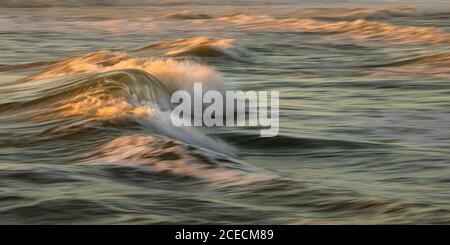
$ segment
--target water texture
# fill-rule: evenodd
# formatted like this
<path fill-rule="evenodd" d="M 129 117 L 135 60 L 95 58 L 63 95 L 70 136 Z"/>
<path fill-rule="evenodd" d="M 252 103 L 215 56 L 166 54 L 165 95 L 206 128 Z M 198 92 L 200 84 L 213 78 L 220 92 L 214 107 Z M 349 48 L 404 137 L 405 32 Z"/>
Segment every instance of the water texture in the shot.
<path fill-rule="evenodd" d="M 277 4 L 267 1 L 233 2 L 208 1 L 152 3 L 148 1 L 107 1 L 5 0 L 0 6 L 0 224 L 375 224 L 450 224 L 450 7 L 443 1 L 359 1 L 349 1 L 339 4 L 329 1 L 288 1 Z M 190 90 L 195 82 L 201 82 L 206 90 L 263 90 L 280 92 L 280 129 L 278 137 L 261 138 L 256 127 L 174 127 L 170 120 L 170 94 L 179 89 Z"/>

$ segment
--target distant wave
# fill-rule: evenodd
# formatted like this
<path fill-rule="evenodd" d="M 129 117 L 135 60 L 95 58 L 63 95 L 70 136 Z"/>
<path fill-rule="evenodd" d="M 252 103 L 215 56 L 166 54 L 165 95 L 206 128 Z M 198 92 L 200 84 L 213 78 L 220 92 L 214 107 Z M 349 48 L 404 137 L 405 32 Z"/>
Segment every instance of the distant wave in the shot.
<path fill-rule="evenodd" d="M 187 19 L 185 20 L 194 19 L 209 19 L 213 17 L 207 14 L 203 14 L 195 13 L 189 10 L 182 10 L 180 11 L 179 11 L 167 14 L 165 17 L 177 19 Z"/>
<path fill-rule="evenodd" d="M 393 72 L 402 75 L 423 75 L 430 76 L 442 79 L 450 79 L 450 53 L 438 53 L 436 54 L 418 55 L 399 58 L 399 59 L 392 62 L 388 62 L 384 64 L 380 64 L 371 67 L 377 68 L 379 71 L 386 72 Z"/>
<path fill-rule="evenodd" d="M 235 40 L 231 39 L 219 39 L 200 37 L 192 37 L 194 38 L 181 39 L 153 44 L 147 46 L 136 50 L 140 52 L 149 51 L 157 52 L 162 52 L 161 56 L 185 56 L 187 55 L 201 57 L 224 57 L 236 60 L 244 60 L 248 55 L 247 50 L 243 48 L 236 45 Z"/>
<path fill-rule="evenodd" d="M 81 0 L 77 1 L 65 0 L 4 0 L 0 2 L 0 6 L 9 7 L 42 7 L 65 6 L 83 6 L 104 5 L 108 5 L 112 6 L 120 4 L 120 2 L 116 0 L 97 0 L 99 1 L 93 0 Z"/>
<path fill-rule="evenodd" d="M 22 64 L 10 65 L 0 65 L 0 72 L 10 71 L 27 70 L 43 69 L 44 68 L 49 67 L 58 61 L 50 61 L 38 62 L 40 61 L 36 62 Z"/>
<path fill-rule="evenodd" d="M 221 3 L 221 1 L 198 0 L 166 0 L 162 1 L 158 0 L 129 0 L 125 1 L 119 0 L 2 0 L 0 2 L 0 6 L 7 7 L 55 7 L 92 6 L 170 6 L 175 5 L 210 4 L 215 5 L 213 4 Z M 245 5 L 276 4 L 272 1 L 268 0 L 248 0 L 244 2 L 239 0 L 229 0 L 227 3 L 237 5 Z M 278 0 L 277 4 L 284 3 L 294 3 L 290 0 Z"/>
<path fill-rule="evenodd" d="M 385 18 L 401 16 L 412 16 L 420 14 L 415 8 L 407 7 L 370 8 L 364 8 L 302 8 L 297 10 L 296 13 L 298 15 L 304 16 L 308 18 L 346 18 L 350 17 L 357 18 L 374 18 L 376 19 L 381 18 Z M 215 18 L 211 14 L 197 13 L 189 9 L 185 9 L 167 14 L 165 17 L 183 20 L 210 19 Z"/>
<path fill-rule="evenodd" d="M 378 64 L 369 65 L 361 66 L 364 67 L 370 68 L 383 67 L 397 67 L 415 65 L 432 65 L 436 67 L 442 66 L 447 67 L 450 65 L 450 53 L 444 53 L 428 54 L 423 55 L 419 55 L 415 54 L 396 58 L 391 61 L 386 61 L 382 63 Z"/>
<path fill-rule="evenodd" d="M 180 4 L 184 2 L 180 0 L 169 0 L 162 4 L 160 1 L 136 0 L 129 0 L 125 2 L 118 0 L 79 0 L 75 1 L 71 0 L 2 0 L 0 2 L 0 6 L 7 7 L 51 7 L 74 6 L 122 6 L 151 5 L 157 5 Z"/>
<path fill-rule="evenodd" d="M 259 15 L 237 14 L 239 15 L 226 16 L 217 18 L 218 21 L 229 23 L 244 28 L 255 28 L 276 31 L 302 32 L 332 35 L 338 35 L 355 39 L 366 40 L 364 39 L 401 43 L 427 43 L 431 42 L 436 43 L 445 43 L 450 42 L 450 34 L 435 28 L 419 27 L 406 27 L 380 22 L 373 22 L 362 19 L 351 21 L 327 22 L 310 19 L 282 18 L 276 18 L 266 15 Z"/>
<path fill-rule="evenodd" d="M 450 65 L 450 53 L 438 53 L 436 54 L 432 54 L 424 55 L 408 58 L 403 59 L 400 61 L 390 64 L 393 65 L 398 65 L 419 64 L 443 64 Z"/>
<path fill-rule="evenodd" d="M 417 9 L 409 7 L 390 7 L 386 8 L 319 8 L 305 9 L 305 11 L 308 16 L 326 18 L 350 18 L 348 17 L 357 18 L 361 18 L 380 19 L 393 17 L 410 16 L 419 15 Z"/>

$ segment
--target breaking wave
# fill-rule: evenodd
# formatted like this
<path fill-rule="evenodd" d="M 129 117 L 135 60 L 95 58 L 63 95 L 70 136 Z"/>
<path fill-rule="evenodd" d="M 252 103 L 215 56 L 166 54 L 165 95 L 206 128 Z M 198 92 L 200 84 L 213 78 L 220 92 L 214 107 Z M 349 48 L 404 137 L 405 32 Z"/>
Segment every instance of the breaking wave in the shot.
<path fill-rule="evenodd" d="M 170 59 L 134 58 L 125 53 L 118 53 L 107 51 L 100 51 L 77 57 L 67 59 L 48 65 L 43 66 L 39 63 L 16 66 L 17 70 L 26 67 L 33 69 L 42 69 L 42 71 L 21 80 L 19 84 L 3 85 L 2 90 L 10 90 L 39 85 L 32 94 L 21 98 L 12 93 L 10 102 L 0 104 L 0 108 L 6 113 L 21 114 L 40 121 L 58 120 L 62 118 L 79 118 L 80 122 L 87 121 L 102 121 L 112 123 L 116 125 L 127 124 L 137 124 L 153 134 L 160 135 L 199 147 L 230 156 L 238 154 L 234 148 L 219 140 L 210 137 L 199 130 L 187 127 L 177 128 L 170 123 L 170 93 L 179 89 L 191 90 L 193 82 L 201 82 L 207 90 L 213 88 L 219 91 L 223 86 L 222 77 L 214 68 L 191 61 Z M 8 68 L 14 70 L 14 66 Z"/>
<path fill-rule="evenodd" d="M 158 78 L 168 89 L 172 90 L 183 89 L 190 90 L 195 82 L 203 83 L 205 87 L 221 90 L 223 85 L 223 79 L 221 74 L 213 67 L 201 64 L 195 61 L 189 60 L 181 60 L 170 58 L 165 59 L 151 58 L 143 58 L 133 57 L 123 52 L 100 51 L 95 52 L 79 57 L 69 58 L 55 63 L 43 71 L 26 78 L 26 80 L 46 79 L 56 77 L 85 73 L 100 73 L 128 69 L 137 69 L 145 71 Z"/>

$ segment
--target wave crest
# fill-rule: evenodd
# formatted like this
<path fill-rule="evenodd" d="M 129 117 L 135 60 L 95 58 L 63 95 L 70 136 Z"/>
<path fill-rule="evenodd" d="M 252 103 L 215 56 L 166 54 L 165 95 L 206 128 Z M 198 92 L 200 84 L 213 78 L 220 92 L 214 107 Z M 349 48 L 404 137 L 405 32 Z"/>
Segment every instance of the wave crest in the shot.
<path fill-rule="evenodd" d="M 149 73 L 157 78 L 163 83 L 165 87 L 171 91 L 180 89 L 191 90 L 194 83 L 202 83 L 206 88 L 221 90 L 223 89 L 223 77 L 215 68 L 189 60 L 179 60 L 171 58 L 164 59 L 148 58 L 138 58 L 132 57 L 125 53 L 121 53 L 106 51 L 101 51 L 88 54 L 84 56 L 67 59 L 56 63 L 52 65 L 47 69 L 26 79 L 30 80 L 45 79 L 62 76 L 86 73 L 101 73 L 129 69 L 135 69 L 142 70 Z"/>
<path fill-rule="evenodd" d="M 150 51 L 162 52 L 162 56 L 170 56 L 172 57 L 181 56 L 214 57 L 224 57 L 236 60 L 244 60 L 244 58 L 248 56 L 247 50 L 243 48 L 236 45 L 234 39 L 219 39 L 200 37 L 195 37 L 193 38 L 181 39 L 153 44 L 142 48 L 138 50 L 139 52 L 152 50 Z"/>

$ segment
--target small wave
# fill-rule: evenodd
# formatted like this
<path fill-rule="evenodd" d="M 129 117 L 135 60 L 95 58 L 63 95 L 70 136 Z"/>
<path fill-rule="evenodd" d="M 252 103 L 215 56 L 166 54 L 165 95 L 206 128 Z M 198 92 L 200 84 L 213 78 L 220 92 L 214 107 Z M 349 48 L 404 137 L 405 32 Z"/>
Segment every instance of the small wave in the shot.
<path fill-rule="evenodd" d="M 192 11 L 188 10 L 182 10 L 176 12 L 167 14 L 165 17 L 177 19 L 183 19 L 187 20 L 194 19 L 210 19 L 213 18 L 209 15 L 205 14 L 201 14 L 193 13 Z"/>
<path fill-rule="evenodd" d="M 385 62 L 377 64 L 360 66 L 366 68 L 389 67 L 405 66 L 412 65 L 423 65 L 448 66 L 450 63 L 450 53 L 435 53 L 437 54 L 414 55 L 410 55 L 403 57 L 397 58 L 390 62 Z"/>
<path fill-rule="evenodd" d="M 360 7 L 362 8 L 353 8 L 347 9 L 349 8 L 326 9 L 328 8 L 312 9 L 312 11 L 315 17 L 334 18 L 359 18 L 380 19 L 394 17 L 398 17 L 416 15 L 418 14 L 417 9 L 409 7 L 401 7 L 379 8 L 366 8 Z"/>
<path fill-rule="evenodd" d="M 248 56 L 248 52 L 244 48 L 240 47 L 235 44 L 235 40 L 231 39 L 217 39 L 201 37 L 193 37 L 195 38 L 180 39 L 173 41 L 168 41 L 150 45 L 136 51 L 146 51 L 150 50 L 158 52 L 163 52 L 162 56 L 183 56 L 212 57 L 225 57 L 236 60 L 244 60 Z"/>
<path fill-rule="evenodd" d="M 9 65 L 0 65 L 0 72 L 16 71 L 23 70 L 36 70 L 41 69 L 48 68 L 55 63 L 57 62 L 55 61 L 46 61 L 42 62 L 35 62 L 23 64 Z"/>
<path fill-rule="evenodd" d="M 346 37 L 363 40 L 368 39 L 400 43 L 430 43 L 428 42 L 439 43 L 450 42 L 450 34 L 435 28 L 419 27 L 406 27 L 380 22 L 373 22 L 362 19 L 351 21 L 326 22 L 309 19 L 283 18 L 276 18 L 265 15 L 254 16 L 245 14 L 235 15 L 216 18 L 219 21 L 230 23 L 240 27 L 251 28 L 261 28 L 279 31 L 293 31 L 314 33 L 331 35 L 336 34 Z"/>
<path fill-rule="evenodd" d="M 390 7 L 386 8 L 374 7 L 346 8 L 303 8 L 298 11 L 298 15 L 305 16 L 312 18 L 324 18 L 328 19 L 339 18 L 368 18 L 373 19 L 395 17 L 409 16 L 413 16 L 419 14 L 416 8 L 408 7 L 404 7 L 399 6 L 395 7 Z M 181 11 L 172 12 L 164 16 L 170 18 L 184 20 L 191 20 L 212 19 L 215 17 L 208 14 L 200 13 L 196 13 L 190 10 L 179 10 Z"/>
<path fill-rule="evenodd" d="M 376 65 L 371 67 L 377 68 L 379 71 L 386 72 L 393 72 L 397 74 L 405 75 L 422 75 L 434 77 L 447 80 L 450 79 L 450 53 L 439 53 L 437 54 L 430 54 L 424 55 L 404 57 L 398 60 L 389 63 Z"/>
<path fill-rule="evenodd" d="M 145 1 L 141 0 L 129 0 L 126 4 L 122 1 L 118 0 L 81 0 L 77 1 L 69 0 L 19 0 L 21 1 L 13 0 L 3 0 L 0 2 L 0 6 L 5 7 L 12 7 L 16 8 L 25 7 L 72 7 L 77 6 L 75 7 L 82 6 L 115 6 L 138 5 L 146 5 Z"/>
<path fill-rule="evenodd" d="M 387 72 L 391 74 L 398 74 L 403 76 L 406 75 L 422 75 L 445 79 L 449 79 L 450 69 L 450 53 L 443 52 L 445 53 L 439 53 L 419 55 L 411 55 L 395 58 L 391 61 L 387 61 L 374 64 L 361 66 L 361 68 L 365 68 L 374 69 L 376 75 L 377 74 Z M 393 84 L 389 84 L 390 87 L 394 86 Z M 425 87 L 430 86 L 422 84 Z M 404 86 L 402 85 L 398 84 L 398 86 Z M 412 86 L 410 83 L 408 86 Z M 379 86 L 382 84 L 378 84 Z"/>
<path fill-rule="evenodd" d="M 340 140 L 307 138 L 301 138 L 282 135 L 278 135 L 274 137 L 262 138 L 257 135 L 248 135 L 226 134 L 220 137 L 241 149 L 250 151 L 255 150 L 259 151 L 263 150 L 274 154 L 282 152 L 284 154 L 291 152 L 292 153 L 298 153 L 299 150 L 306 149 L 322 149 L 326 148 L 347 149 L 364 149 L 378 147 L 382 145 L 376 143 Z"/>
<path fill-rule="evenodd" d="M 431 54 L 418 56 L 410 58 L 408 57 L 399 61 L 389 64 L 394 66 L 396 65 L 400 65 L 421 64 L 425 64 L 432 65 L 430 64 L 437 65 L 450 65 L 450 53 L 440 53 L 436 54 Z"/>
<path fill-rule="evenodd" d="M 399 15 L 415 13 L 417 12 L 417 9 L 410 7 L 393 7 L 389 8 L 357 8 L 344 11 L 342 11 L 348 15 L 354 15 L 365 14 L 363 15 L 370 14 L 380 14 L 395 15 L 393 16 Z"/>

